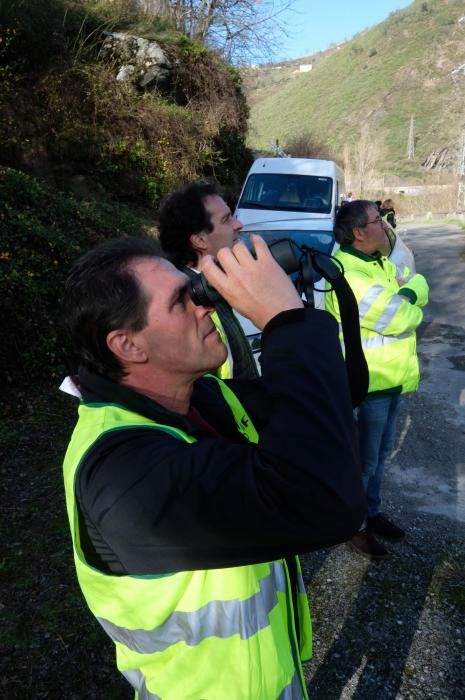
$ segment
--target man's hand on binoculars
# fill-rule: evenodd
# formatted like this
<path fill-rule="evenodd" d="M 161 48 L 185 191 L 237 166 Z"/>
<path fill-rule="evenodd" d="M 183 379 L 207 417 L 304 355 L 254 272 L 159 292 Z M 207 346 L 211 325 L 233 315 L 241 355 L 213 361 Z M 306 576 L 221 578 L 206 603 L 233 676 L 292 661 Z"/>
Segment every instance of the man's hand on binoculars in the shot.
<path fill-rule="evenodd" d="M 241 240 L 232 249 L 224 248 L 218 251 L 217 258 L 221 268 L 216 265 L 213 258 L 205 259 L 202 271 L 209 282 L 233 308 L 254 323 L 259 329 L 263 329 L 270 319 L 282 311 L 302 307 L 303 303 L 292 281 L 273 258 L 265 241 L 259 235 L 251 235 L 256 257 L 255 258 Z"/>

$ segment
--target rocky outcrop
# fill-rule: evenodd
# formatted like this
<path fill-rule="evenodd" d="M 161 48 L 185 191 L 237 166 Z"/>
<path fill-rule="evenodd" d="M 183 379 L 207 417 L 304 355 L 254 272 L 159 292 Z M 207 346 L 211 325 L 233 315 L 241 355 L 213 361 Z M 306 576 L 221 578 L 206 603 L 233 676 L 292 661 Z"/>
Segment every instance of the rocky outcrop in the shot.
<path fill-rule="evenodd" d="M 105 37 L 102 48 L 102 55 L 115 63 L 117 70 L 117 80 L 124 81 L 131 81 L 141 89 L 146 90 L 157 88 L 163 91 L 170 86 L 172 71 L 172 65 L 166 55 L 157 42 L 124 33 L 104 31 Z"/>
<path fill-rule="evenodd" d="M 438 151 L 432 152 L 427 157 L 420 165 L 427 170 L 434 170 L 452 173 L 457 172 L 457 167 L 458 147 L 455 143 Z"/>

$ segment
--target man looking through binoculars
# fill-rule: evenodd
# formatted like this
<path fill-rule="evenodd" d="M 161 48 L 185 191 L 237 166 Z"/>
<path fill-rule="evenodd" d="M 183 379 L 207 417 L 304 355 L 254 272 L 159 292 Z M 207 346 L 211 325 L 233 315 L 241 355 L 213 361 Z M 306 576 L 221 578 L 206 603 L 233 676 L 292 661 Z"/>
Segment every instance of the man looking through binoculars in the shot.
<path fill-rule="evenodd" d="M 223 362 L 227 352 L 210 318 L 212 308 L 194 304 L 189 295 L 188 277 L 158 256 L 150 239 L 124 238 L 105 242 L 83 256 L 70 272 L 65 293 L 69 334 L 82 363 L 79 375 L 83 400 L 64 464 L 66 496 L 79 582 L 90 609 L 116 644 L 117 666 L 142 698 L 190 698 L 231 697 L 240 700 L 306 699 L 307 695 L 301 665 L 311 654 L 311 629 L 307 600 L 297 554 L 342 542 L 356 533 L 366 513 L 346 371 L 338 339 L 338 325 L 329 313 L 304 308 L 301 298 L 260 237 L 253 236 L 256 259 L 242 242 L 217 254 L 222 270 L 209 258 L 203 264 L 203 274 L 227 302 L 263 330 L 262 379 L 224 381 L 205 373 Z"/>
<path fill-rule="evenodd" d="M 159 238 L 164 251 L 172 262 L 193 279 L 202 271 L 204 262 L 212 256 L 216 258 L 218 251 L 223 248 L 231 248 L 238 242 L 242 223 L 232 215 L 230 208 L 210 183 L 195 182 L 177 190 L 163 201 L 159 214 Z M 253 354 L 239 322 L 229 304 L 223 299 L 216 304 L 212 319 L 220 332 L 228 350 L 227 358 L 217 371 L 221 378 L 238 378 L 253 379 L 259 375 Z"/>

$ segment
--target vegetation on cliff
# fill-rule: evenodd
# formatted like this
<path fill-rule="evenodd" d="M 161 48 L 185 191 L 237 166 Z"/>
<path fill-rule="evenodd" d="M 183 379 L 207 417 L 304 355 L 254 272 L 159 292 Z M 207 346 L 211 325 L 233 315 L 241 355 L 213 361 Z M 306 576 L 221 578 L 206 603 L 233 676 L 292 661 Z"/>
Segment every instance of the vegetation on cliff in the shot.
<path fill-rule="evenodd" d="M 211 178 L 231 188 L 240 181 L 251 160 L 245 143 L 247 108 L 238 71 L 202 45 L 175 30 L 168 20 L 143 14 L 137 2 L 114 0 L 5 0 L 0 6 L 0 127 L 2 138 L 0 161 L 0 283 L 5 290 L 0 301 L 0 324 L 6 343 L 2 346 L 0 381 L 5 386 L 21 386 L 31 376 L 44 380 L 64 370 L 65 342 L 59 330 L 58 311 L 60 290 L 72 259 L 99 239 L 124 233 L 153 234 L 160 199 L 178 185 L 192 179 Z M 144 90 L 135 81 L 117 79 L 121 58 L 103 50 L 106 35 L 118 31 L 157 43 L 171 67 L 168 80 Z"/>

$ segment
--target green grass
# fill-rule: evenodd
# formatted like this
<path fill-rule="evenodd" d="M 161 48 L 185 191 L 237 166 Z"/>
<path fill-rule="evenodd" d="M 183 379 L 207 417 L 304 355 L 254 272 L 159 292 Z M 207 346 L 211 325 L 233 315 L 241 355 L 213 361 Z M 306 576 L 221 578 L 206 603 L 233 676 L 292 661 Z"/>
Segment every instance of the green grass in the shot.
<path fill-rule="evenodd" d="M 465 222 L 464 220 L 454 219 L 446 219 L 444 223 L 452 225 L 456 225 L 465 230 Z"/>
<path fill-rule="evenodd" d="M 408 226 L 427 225 L 435 225 L 439 224 L 448 225 L 454 225 L 459 227 L 465 231 L 465 221 L 457 219 L 452 219 L 436 217 L 430 218 L 409 220 L 405 220 L 401 219 L 398 220 L 402 227 Z"/>

